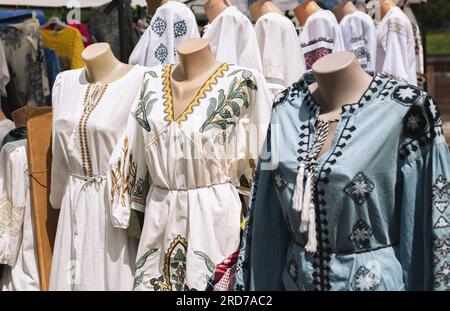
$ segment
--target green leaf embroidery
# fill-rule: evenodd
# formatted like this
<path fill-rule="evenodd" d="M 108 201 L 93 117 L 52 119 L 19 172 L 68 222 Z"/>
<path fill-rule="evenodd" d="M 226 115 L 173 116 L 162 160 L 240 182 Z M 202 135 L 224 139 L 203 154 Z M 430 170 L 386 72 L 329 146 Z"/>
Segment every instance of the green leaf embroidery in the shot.
<path fill-rule="evenodd" d="M 156 78 L 157 78 L 157 74 L 153 71 L 149 71 L 145 73 L 149 74 L 151 77 Z"/>
<path fill-rule="evenodd" d="M 146 261 L 148 257 L 156 252 L 157 252 L 158 249 L 156 248 L 152 249 L 151 249 L 148 251 L 142 256 L 140 258 L 136 263 L 135 267 L 136 269 L 137 270 L 141 268 L 142 268 Z"/>
<path fill-rule="evenodd" d="M 134 280 L 133 289 L 137 288 L 142 282 L 144 277 L 144 272 L 141 272 L 139 276 L 135 277 Z"/>
<path fill-rule="evenodd" d="M 231 113 L 227 110 L 223 109 L 225 110 L 220 111 L 219 114 L 222 118 L 227 119 L 227 118 L 231 118 Z"/>
<path fill-rule="evenodd" d="M 208 118 L 212 116 L 213 116 L 215 110 L 217 106 L 217 99 L 215 98 L 210 98 L 210 103 L 207 110 L 207 116 Z"/>
<path fill-rule="evenodd" d="M 209 258 L 209 256 L 204 253 L 200 251 L 194 251 L 194 255 L 195 254 L 200 257 L 204 260 L 208 270 L 212 273 L 213 273 L 216 266 L 213 261 Z"/>
<path fill-rule="evenodd" d="M 239 117 L 240 115 L 240 106 L 236 103 L 232 101 L 231 100 L 228 104 L 228 106 L 232 109 L 235 116 Z"/>
<path fill-rule="evenodd" d="M 237 77 L 234 77 L 230 85 L 228 93 L 228 97 L 232 96 L 232 95 L 236 88 L 237 82 Z"/>

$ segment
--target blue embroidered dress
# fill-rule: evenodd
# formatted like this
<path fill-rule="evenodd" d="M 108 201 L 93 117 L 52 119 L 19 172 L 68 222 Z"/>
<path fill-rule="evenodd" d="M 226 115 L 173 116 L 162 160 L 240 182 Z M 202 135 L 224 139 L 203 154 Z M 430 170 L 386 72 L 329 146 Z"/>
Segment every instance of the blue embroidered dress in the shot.
<path fill-rule="evenodd" d="M 299 167 L 312 148 L 320 108 L 313 100 L 306 81 L 306 75 L 283 92 L 275 100 L 267 141 L 267 152 L 262 153 L 257 169 L 252 194 L 250 212 L 238 262 L 235 289 L 243 290 L 450 290 L 450 192 L 449 151 L 443 135 L 442 124 L 437 107 L 432 98 L 422 91 L 410 85 L 377 74 L 358 103 L 343 106 L 341 115 L 330 149 L 316 160 L 317 176 L 314 186 L 315 218 L 317 249 L 314 253 L 304 250 L 308 240 L 308 233 L 300 233 L 300 213 L 292 209 L 292 199 Z"/>

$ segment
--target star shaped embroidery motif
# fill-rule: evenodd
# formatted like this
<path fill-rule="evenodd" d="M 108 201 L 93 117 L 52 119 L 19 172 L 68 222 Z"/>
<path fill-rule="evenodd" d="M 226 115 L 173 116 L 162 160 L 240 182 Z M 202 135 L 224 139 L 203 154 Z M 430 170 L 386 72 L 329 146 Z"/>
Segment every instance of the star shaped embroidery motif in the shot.
<path fill-rule="evenodd" d="M 411 99 L 415 96 L 415 93 L 413 88 L 407 87 L 408 88 L 403 88 L 399 89 L 397 93 L 398 97 L 402 99 L 402 100 Z"/>
<path fill-rule="evenodd" d="M 420 128 L 419 123 L 420 125 L 420 120 L 418 116 L 412 115 L 408 118 L 407 124 L 408 122 L 408 125 L 407 125 L 411 130 L 415 130 Z"/>

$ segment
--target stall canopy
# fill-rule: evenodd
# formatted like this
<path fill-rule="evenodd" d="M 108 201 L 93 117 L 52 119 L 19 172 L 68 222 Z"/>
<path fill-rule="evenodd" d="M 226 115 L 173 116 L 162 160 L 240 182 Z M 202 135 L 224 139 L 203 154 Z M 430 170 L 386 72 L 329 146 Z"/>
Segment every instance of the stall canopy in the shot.
<path fill-rule="evenodd" d="M 45 7 L 79 7 L 83 8 L 88 7 L 93 7 L 100 6 L 107 3 L 111 2 L 113 0 L 0 0 L 0 5 L 15 6 Z M 146 6 L 146 0 L 133 0 L 132 3 L 142 6 Z"/>

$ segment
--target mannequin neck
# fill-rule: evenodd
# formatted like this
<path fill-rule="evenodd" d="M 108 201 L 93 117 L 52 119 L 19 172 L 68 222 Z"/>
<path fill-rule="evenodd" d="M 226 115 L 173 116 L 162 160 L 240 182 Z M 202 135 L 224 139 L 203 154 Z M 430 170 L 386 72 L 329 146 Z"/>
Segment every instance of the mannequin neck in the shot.
<path fill-rule="evenodd" d="M 295 8 L 294 9 L 294 13 L 297 18 L 299 22 L 300 26 L 304 26 L 306 22 L 309 17 L 310 16 L 316 12 L 322 10 L 318 4 L 315 1 L 311 0 L 306 0 L 306 1 L 302 3 Z"/>
<path fill-rule="evenodd" d="M 249 7 L 250 12 L 252 17 L 255 22 L 262 16 L 266 14 L 271 12 L 281 14 L 282 16 L 282 12 L 280 10 L 272 1 L 268 0 L 258 0 Z"/>
<path fill-rule="evenodd" d="M 391 0 L 383 0 L 380 6 L 380 15 L 381 19 L 385 17 L 390 10 L 396 7 L 397 7 L 395 3 Z"/>
<path fill-rule="evenodd" d="M 205 72 L 209 72 L 211 68 L 215 68 L 219 65 L 219 61 L 215 58 L 208 41 L 204 39 L 199 38 L 187 40 L 179 44 L 177 51 L 179 56 L 180 66 L 181 71 L 174 75 L 179 80 L 194 80 L 199 77 L 203 76 Z"/>
<path fill-rule="evenodd" d="M 7 119 L 5 115 L 1 109 L 0 107 L 0 121 L 2 121 L 6 119 Z"/>
<path fill-rule="evenodd" d="M 372 77 L 365 72 L 361 67 L 355 55 L 350 52 L 336 52 L 320 59 L 312 66 L 312 70 L 317 82 L 318 87 L 313 95 L 317 103 L 322 107 L 321 114 L 328 114 L 333 117 L 339 116 L 343 105 L 358 102 L 371 83 Z"/>
<path fill-rule="evenodd" d="M 28 106 L 24 106 L 12 112 L 11 115 L 16 127 L 18 127 L 26 125 L 26 122 L 28 118 L 29 111 L 29 107 Z"/>
<path fill-rule="evenodd" d="M 104 84 L 110 83 L 118 79 L 128 72 L 134 66 L 126 64 L 120 62 L 113 54 L 108 43 L 97 43 L 89 46 L 82 53 L 82 58 L 85 65 L 86 73 L 86 77 L 89 83 L 93 83 L 100 82 Z"/>
<path fill-rule="evenodd" d="M 204 7 L 205 13 L 209 22 L 211 23 L 218 15 L 228 7 L 230 6 L 230 5 L 227 0 L 210 0 L 205 2 Z"/>
<path fill-rule="evenodd" d="M 338 21 L 339 22 L 347 15 L 351 14 L 357 11 L 357 9 L 351 0 L 346 0 L 334 7 L 333 10 Z"/>
<path fill-rule="evenodd" d="M 158 8 L 162 5 L 168 2 L 170 0 L 147 0 L 147 8 L 148 14 L 149 16 L 153 16 Z"/>

